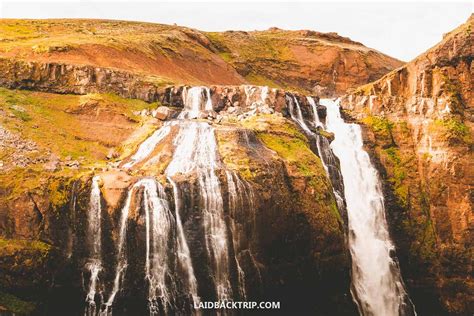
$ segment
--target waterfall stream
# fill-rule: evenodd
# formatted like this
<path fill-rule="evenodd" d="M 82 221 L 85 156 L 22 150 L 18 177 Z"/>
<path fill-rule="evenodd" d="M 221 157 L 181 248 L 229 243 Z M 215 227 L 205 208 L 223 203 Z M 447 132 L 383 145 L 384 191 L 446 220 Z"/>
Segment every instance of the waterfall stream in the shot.
<path fill-rule="evenodd" d="M 165 172 L 169 179 L 178 174 L 187 175 L 194 173 L 198 179 L 202 211 L 203 212 L 206 247 L 208 255 L 212 259 L 215 283 L 217 295 L 219 300 L 232 299 L 232 288 L 229 279 L 229 251 L 227 241 L 227 231 L 226 224 L 224 220 L 224 205 L 222 195 L 222 186 L 218 177 L 216 171 L 220 163 L 217 152 L 217 145 L 214 133 L 214 129 L 207 123 L 190 121 L 181 123 L 180 129 L 174 141 L 175 149 L 175 153 Z"/>
<path fill-rule="evenodd" d="M 308 136 L 314 138 L 317 149 L 317 154 L 320 158 L 323 166 L 331 181 L 333 187 L 333 191 L 339 211 L 342 213 L 345 207 L 343 195 L 343 182 L 341 173 L 339 169 L 339 165 L 331 149 L 328 139 L 310 129 L 303 116 L 300 104 L 295 96 L 287 96 L 287 102 L 289 109 L 290 116 L 301 128 Z M 308 102 L 311 106 L 313 114 L 313 124 L 315 129 L 319 129 L 323 127 L 318 115 L 316 103 L 312 97 L 307 97 Z"/>
<path fill-rule="evenodd" d="M 192 120 L 212 110 L 212 106 L 209 88 L 201 87 L 183 88 L 183 98 L 184 108 L 177 120 L 167 121 L 137 148 L 136 152 L 122 166 L 122 170 L 127 170 L 144 161 L 151 162 L 156 147 L 171 134 L 171 129 L 177 126 L 177 133 L 173 135 L 172 143 L 174 148 L 171 160 L 164 171 L 167 181 L 172 185 L 174 201 L 174 212 L 170 209 L 169 200 L 163 187 L 156 179 L 149 177 L 138 179 L 129 189 L 124 203 L 121 209 L 116 242 L 116 262 L 112 284 L 107 300 L 99 311 L 93 310 L 90 315 L 111 315 L 117 296 L 123 288 L 128 264 L 128 227 L 131 214 L 137 213 L 144 218 L 145 240 L 145 255 L 144 266 L 145 282 L 148 288 L 148 308 L 151 315 L 175 313 L 177 306 L 183 306 L 183 300 L 191 306 L 199 301 L 198 284 L 194 271 L 191 253 L 180 213 L 199 212 L 198 218 L 202 219 L 203 238 L 216 294 L 216 299 L 221 301 L 234 299 L 233 286 L 238 290 L 238 297 L 246 298 L 245 273 L 239 261 L 238 254 L 241 244 L 241 233 L 236 227 L 235 219 L 237 211 L 245 206 L 252 208 L 254 197 L 250 185 L 239 178 L 237 174 L 226 169 L 220 160 L 214 128 L 206 122 Z M 96 236 L 100 235 L 100 221 L 96 217 L 100 210 L 100 191 L 98 187 L 98 177 L 94 177 L 91 193 L 91 204 L 89 208 L 89 225 L 96 230 L 90 233 Z M 91 278 L 87 302 L 93 307 L 98 272 L 101 268 L 100 262 L 91 265 Z M 186 189 L 181 187 L 183 183 L 197 185 L 198 195 L 192 195 Z M 189 209 L 186 200 L 193 200 L 199 208 Z M 183 313 L 200 314 L 198 311 L 184 307 Z M 228 192 L 228 205 L 224 202 L 223 192 L 226 188 Z M 224 213 L 229 210 L 231 219 L 227 225 Z M 219 174 L 225 175 L 226 182 L 221 181 Z M 237 279 L 233 285 L 233 274 L 237 275 Z M 230 271 L 235 265 L 237 271 Z M 95 245 L 92 252 L 96 254 Z"/>
<path fill-rule="evenodd" d="M 116 259 L 108 293 L 105 281 L 98 279 L 103 269 L 101 237 L 102 233 L 100 177 L 96 175 L 92 181 L 89 205 L 87 230 L 90 240 L 90 254 L 85 268 L 90 274 L 86 299 L 86 316 L 107 316 L 112 314 L 112 308 L 120 291 L 124 288 L 129 255 L 128 228 L 131 218 L 143 219 L 145 236 L 144 278 L 150 315 L 171 314 L 178 312 L 199 314 L 191 306 L 200 301 L 200 285 L 191 259 L 202 255 L 210 275 L 211 287 L 215 289 L 214 299 L 221 301 L 247 298 L 246 283 L 246 272 L 240 255 L 245 252 L 247 260 L 254 263 L 257 279 L 261 276 L 248 244 L 256 229 L 255 198 L 251 185 L 240 178 L 238 174 L 225 168 L 220 159 L 214 127 L 208 123 L 194 119 L 212 110 L 210 90 L 204 86 L 183 89 L 184 108 L 177 120 L 168 121 L 143 142 L 122 167 L 125 171 L 144 161 L 152 162 L 155 148 L 171 135 L 174 151 L 163 174 L 172 189 L 174 204 L 162 185 L 153 177 L 140 177 L 129 188 L 120 213 L 116 238 Z M 287 103 L 290 115 L 316 147 L 323 166 L 331 181 L 340 212 L 347 208 L 349 232 L 349 245 L 352 258 L 352 295 L 362 315 L 416 315 L 403 284 L 385 219 L 383 200 L 377 173 L 363 147 L 360 126 L 345 123 L 340 116 L 338 104 L 324 99 L 328 114 L 325 123 L 319 119 L 317 104 L 313 98 L 307 97 L 312 120 L 305 119 L 297 97 L 287 93 Z M 203 251 L 192 249 L 187 245 L 194 238 L 202 239 Z M 336 136 L 330 146 L 328 138 L 322 135 L 324 126 Z M 183 214 L 186 221 L 196 218 L 191 226 L 202 225 L 202 227 L 190 227 L 181 220 Z M 268 89 L 262 89 L 262 103 L 267 97 Z M 96 308 L 99 300 L 102 304 L 101 309 Z M 102 303 L 105 292 L 109 297 Z"/>
<path fill-rule="evenodd" d="M 96 311 L 96 294 L 98 290 L 98 279 L 99 273 L 102 269 L 102 258 L 101 227 L 101 194 L 99 184 L 100 180 L 100 176 L 93 176 L 90 195 L 88 217 L 88 228 L 87 228 L 90 247 L 89 261 L 86 264 L 86 268 L 90 274 L 90 278 L 88 286 L 88 292 L 86 298 L 86 315 L 95 315 Z"/>
<path fill-rule="evenodd" d="M 371 162 L 368 154 L 364 151 L 360 125 L 345 123 L 341 117 L 338 103 L 328 100 L 321 100 L 323 105 L 327 106 L 327 129 L 335 134 L 335 139 L 331 144 L 331 148 L 339 159 L 344 182 L 344 194 L 347 205 L 349 232 L 349 245 L 352 258 L 352 295 L 362 315 L 382 315 L 386 316 L 409 315 L 417 315 L 404 287 L 397 261 L 394 256 L 395 248 L 390 239 L 385 214 L 383 195 L 378 174 Z"/>

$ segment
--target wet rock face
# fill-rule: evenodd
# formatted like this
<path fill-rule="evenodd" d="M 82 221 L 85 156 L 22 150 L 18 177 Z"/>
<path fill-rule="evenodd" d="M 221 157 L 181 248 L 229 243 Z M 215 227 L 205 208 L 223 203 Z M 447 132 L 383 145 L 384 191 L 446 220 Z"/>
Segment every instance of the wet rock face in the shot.
<path fill-rule="evenodd" d="M 342 98 L 341 104 L 347 114 L 365 124 L 366 144 L 383 177 L 388 215 L 391 222 L 392 234 L 396 242 L 403 275 L 412 291 L 417 311 L 431 314 L 442 308 L 451 314 L 464 314 L 473 307 L 472 297 L 465 294 L 473 291 L 470 279 L 472 255 L 472 230 L 474 223 L 472 198 L 469 191 L 473 178 L 472 148 L 473 134 L 473 83 L 472 79 L 473 39 L 472 16 L 466 23 L 444 37 L 443 41 L 410 63 L 365 86 Z"/>

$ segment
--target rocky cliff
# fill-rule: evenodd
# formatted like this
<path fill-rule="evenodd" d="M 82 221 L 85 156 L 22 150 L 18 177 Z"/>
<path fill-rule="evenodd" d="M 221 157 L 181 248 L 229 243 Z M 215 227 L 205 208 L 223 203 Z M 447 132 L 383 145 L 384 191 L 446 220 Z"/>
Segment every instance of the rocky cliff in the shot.
<path fill-rule="evenodd" d="M 2 19 L 0 23 L 0 57 L 31 62 L 109 68 L 150 77 L 156 85 L 177 84 L 207 85 L 212 84 L 255 84 L 328 95 L 342 94 L 347 89 L 372 81 L 402 64 L 397 60 L 334 33 L 321 33 L 307 30 L 297 31 L 287 31 L 274 28 L 265 31 L 243 32 L 203 32 L 185 27 L 135 22 L 96 20 L 14 20 Z"/>
<path fill-rule="evenodd" d="M 189 87 L 180 86 L 167 88 L 159 97 L 159 103 L 148 104 L 107 94 L 65 95 L 3 89 L 1 94 L 3 126 L 11 141 L 2 143 L 3 149 L 25 159 L 2 158 L 0 228 L 5 243 L 18 246 L 5 248 L 0 257 L 0 268 L 5 278 L 0 286 L 5 292 L 0 304 L 20 313 L 33 310 L 45 314 L 82 313 L 88 285 L 87 257 L 90 252 L 90 238 L 88 234 L 92 175 L 99 176 L 102 211 L 102 251 L 109 259 L 117 255 L 115 246 L 119 238 L 120 218 L 128 192 L 140 179 L 153 177 L 162 183 L 172 203 L 172 187 L 166 183 L 164 173 L 174 152 L 173 138 L 179 132 L 180 124 L 172 125 L 169 136 L 165 137 L 147 158 L 127 167 L 134 159 L 132 155 L 143 141 L 183 110 Z M 212 109 L 200 113 L 198 124 L 211 125 L 215 131 L 219 157 L 223 164 L 217 173 L 222 184 L 223 199 L 226 221 L 235 243 L 231 250 L 246 277 L 243 289 L 247 299 L 282 301 L 282 312 L 300 310 L 323 314 L 334 312 L 335 305 L 339 314 L 351 314 L 355 312 L 349 293 L 349 259 L 344 236 L 344 216 L 338 209 L 330 181 L 318 157 L 313 151 L 314 145 L 288 117 L 288 96 L 298 99 L 306 117 L 312 109 L 305 96 L 289 94 L 282 90 L 250 86 L 213 86 L 208 89 Z M 145 214 L 139 207 L 128 216 L 128 271 L 113 314 L 133 311 L 138 314 L 145 313 L 146 307 L 144 276 Z M 195 211 L 191 212 L 199 196 L 194 193 L 199 188 L 195 176 L 178 176 L 176 180 L 183 193 L 182 225 L 190 245 L 200 296 L 207 300 L 215 299 L 212 276 L 205 272 L 213 266 L 207 263 L 198 223 L 203 220 Z M 252 190 L 235 200 L 228 176 L 233 175 Z M 104 273 L 100 278 L 105 290 L 112 284 L 114 259 L 103 263 Z M 12 294 L 37 303 L 18 306 L 7 299 Z M 242 290 L 239 274 L 230 273 L 234 293 Z M 36 275 L 39 270 L 48 272 Z"/>
<path fill-rule="evenodd" d="M 347 115 L 363 123 L 366 128 L 366 142 L 385 179 L 385 191 L 389 217 L 392 224 L 392 232 L 397 244 L 397 249 L 408 285 L 412 288 L 418 311 L 432 315 L 440 313 L 440 308 L 451 314 L 465 315 L 473 310 L 472 249 L 474 220 L 472 195 L 473 169 L 474 86 L 473 81 L 473 15 L 466 23 L 446 35 L 440 43 L 402 67 L 391 72 L 374 82 L 359 88 L 342 98 L 341 103 Z"/>

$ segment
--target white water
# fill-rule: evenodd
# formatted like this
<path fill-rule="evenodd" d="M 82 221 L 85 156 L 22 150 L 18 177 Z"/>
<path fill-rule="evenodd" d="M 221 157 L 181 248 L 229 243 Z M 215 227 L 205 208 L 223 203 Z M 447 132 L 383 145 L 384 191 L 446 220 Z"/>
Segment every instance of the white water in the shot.
<path fill-rule="evenodd" d="M 182 119 L 191 119 L 198 118 L 203 110 L 208 111 L 213 110 L 212 102 L 210 94 L 210 89 L 207 87 L 194 87 L 188 88 L 184 87 L 182 94 L 184 106 L 184 109 L 177 118 Z"/>
<path fill-rule="evenodd" d="M 302 113 L 301 108 L 297 99 L 294 95 L 292 99 L 291 100 L 288 96 L 288 102 L 290 115 L 293 120 L 297 122 L 302 129 L 309 134 L 312 135 L 314 134 L 309 128 L 305 122 Z"/>
<path fill-rule="evenodd" d="M 323 127 L 323 125 L 319 118 L 319 116 L 317 110 L 317 105 L 315 101 L 312 97 L 308 96 L 307 97 L 308 103 L 310 104 L 312 109 L 313 115 L 313 122 L 316 127 Z"/>
<path fill-rule="evenodd" d="M 340 115 L 338 104 L 330 100 L 321 100 L 321 104 L 327 106 L 327 129 L 335 134 L 335 140 L 331 143 L 331 147 L 340 161 L 341 169 L 344 181 L 344 190 L 347 206 L 349 233 L 349 245 L 352 258 L 352 294 L 361 314 L 391 316 L 416 314 L 405 289 L 397 262 L 391 256 L 395 249 L 390 239 L 385 216 L 384 203 L 377 171 L 371 163 L 368 154 L 364 151 L 361 130 L 359 125 L 345 123 Z"/>
<path fill-rule="evenodd" d="M 235 260 L 237 268 L 238 280 L 238 286 L 240 299 L 244 301 L 247 297 L 245 281 L 245 273 L 241 266 L 238 254 L 242 251 L 242 239 L 250 236 L 244 236 L 245 232 L 244 227 L 238 225 L 237 220 L 238 215 L 237 212 L 245 210 L 246 206 L 250 213 L 251 218 L 245 215 L 246 225 L 250 225 L 252 232 L 255 228 L 255 218 L 254 205 L 255 197 L 252 188 L 248 183 L 244 181 L 234 172 L 226 170 L 226 177 L 229 196 L 229 204 L 230 226 L 232 234 L 233 247 L 235 255 Z"/>
<path fill-rule="evenodd" d="M 342 189 L 339 189 L 335 182 L 341 182 L 339 172 L 336 167 L 337 163 L 330 148 L 329 141 L 324 137 L 312 131 L 311 130 L 304 120 L 299 102 L 294 95 L 293 98 L 289 98 L 287 101 L 291 118 L 309 135 L 313 136 L 316 140 L 317 151 L 326 173 L 331 180 L 333 185 L 333 191 L 338 208 L 341 212 L 344 208 L 344 200 L 342 196 Z M 312 108 L 313 114 L 313 122 L 316 127 L 323 127 L 318 115 L 316 103 L 312 97 L 306 97 Z M 339 177 L 335 177 L 336 172 Z"/>
<path fill-rule="evenodd" d="M 177 224 L 177 247 L 178 261 L 181 268 L 186 273 L 187 279 L 187 285 L 188 293 L 192 301 L 192 305 L 200 301 L 198 294 L 198 290 L 197 281 L 195 276 L 193 267 L 191 259 L 190 251 L 185 237 L 179 212 L 181 208 L 181 200 L 179 194 L 179 190 L 177 184 L 170 178 L 167 180 L 172 184 L 175 203 L 175 216 Z M 197 310 L 196 313 L 199 314 Z"/>
<path fill-rule="evenodd" d="M 135 193 L 139 188 L 143 188 L 143 198 L 142 205 L 145 217 L 146 246 L 145 269 L 145 278 L 148 283 L 148 298 L 150 315 L 157 315 L 160 311 L 159 309 L 160 303 L 163 307 L 165 314 L 167 309 L 173 302 L 173 293 L 171 293 L 169 284 L 166 282 L 169 271 L 169 259 L 168 255 L 170 251 L 169 247 L 172 236 L 172 230 L 177 226 L 178 234 L 182 239 L 182 229 L 179 217 L 174 218 L 170 210 L 166 194 L 163 188 L 156 180 L 149 178 L 143 178 L 134 184 L 129 190 L 124 206 L 121 211 L 119 235 L 117 246 L 117 262 L 112 290 L 106 303 L 105 308 L 101 315 L 110 315 L 112 306 L 116 296 L 119 291 L 127 266 L 126 248 L 127 228 L 128 217 L 130 212 L 131 203 Z M 183 240 L 178 240 L 176 250 L 179 254 L 189 252 L 186 243 L 183 247 Z M 196 295 L 197 287 L 195 286 L 191 295 Z"/>
<path fill-rule="evenodd" d="M 123 165 L 123 168 L 128 169 L 132 167 L 138 163 L 144 160 L 153 152 L 155 148 L 170 132 L 172 126 L 176 123 L 173 121 L 165 122 L 161 128 L 157 130 L 148 138 L 142 143 L 141 143 L 136 152 L 130 159 L 130 161 Z"/>
<path fill-rule="evenodd" d="M 127 258 L 125 253 L 125 245 L 127 226 L 128 217 L 130 210 L 131 203 L 134 191 L 137 184 L 135 184 L 128 192 L 126 200 L 121 212 L 119 233 L 119 237 L 117 245 L 117 260 L 114 279 L 113 286 L 112 290 L 107 301 L 104 305 L 104 310 L 99 314 L 102 316 L 106 316 L 111 315 L 112 311 L 111 309 L 114 301 L 117 294 L 120 289 L 121 280 L 125 271 L 127 267 Z"/>
<path fill-rule="evenodd" d="M 89 259 L 86 265 L 86 269 L 90 271 L 89 288 L 86 298 L 87 307 L 86 308 L 86 315 L 95 315 L 96 309 L 95 297 L 98 290 L 98 277 L 99 273 L 102 269 L 102 256 L 101 233 L 101 194 L 99 184 L 100 180 L 100 176 L 93 176 L 89 204 L 89 208 L 87 213 L 88 219 L 88 238 L 90 238 L 90 252 Z"/>
<path fill-rule="evenodd" d="M 219 300 L 232 299 L 232 290 L 229 279 L 229 253 L 227 241 L 227 231 L 223 213 L 224 211 L 221 189 L 221 184 L 216 173 L 217 169 L 220 164 L 217 152 L 217 145 L 213 129 L 209 124 L 201 122 L 182 122 L 180 126 L 180 130 L 174 141 L 175 147 L 175 152 L 172 159 L 165 172 L 168 177 L 172 178 L 177 175 L 182 174 L 184 175 L 195 174 L 199 183 L 199 188 L 203 218 L 207 253 L 212 260 L 216 291 Z"/>
<path fill-rule="evenodd" d="M 159 303 L 160 301 L 165 312 L 171 303 L 171 294 L 166 283 L 166 278 L 168 271 L 168 249 L 172 230 L 175 226 L 175 221 L 169 207 L 166 195 L 162 186 L 153 179 L 143 179 L 139 181 L 139 185 L 143 187 L 143 206 L 145 214 L 146 236 L 145 277 L 149 285 L 148 297 L 150 314 L 155 315 L 159 313 Z"/>

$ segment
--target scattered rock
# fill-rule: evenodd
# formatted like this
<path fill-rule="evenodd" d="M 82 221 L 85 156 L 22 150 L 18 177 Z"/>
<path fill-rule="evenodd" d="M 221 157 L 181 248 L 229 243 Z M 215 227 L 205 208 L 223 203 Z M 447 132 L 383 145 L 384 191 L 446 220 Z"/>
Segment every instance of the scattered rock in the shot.
<path fill-rule="evenodd" d="M 172 118 L 176 112 L 176 111 L 166 106 L 161 106 L 152 112 L 152 116 L 163 121 Z"/>
<path fill-rule="evenodd" d="M 60 161 L 58 156 L 54 154 L 53 153 L 50 157 L 50 159 L 43 167 L 45 170 L 50 171 L 55 171 L 59 169 L 60 165 Z"/>
<path fill-rule="evenodd" d="M 114 159 L 119 157 L 120 156 L 118 152 L 114 149 L 116 148 L 111 148 L 108 152 L 106 158 L 110 160 L 110 159 Z"/>

